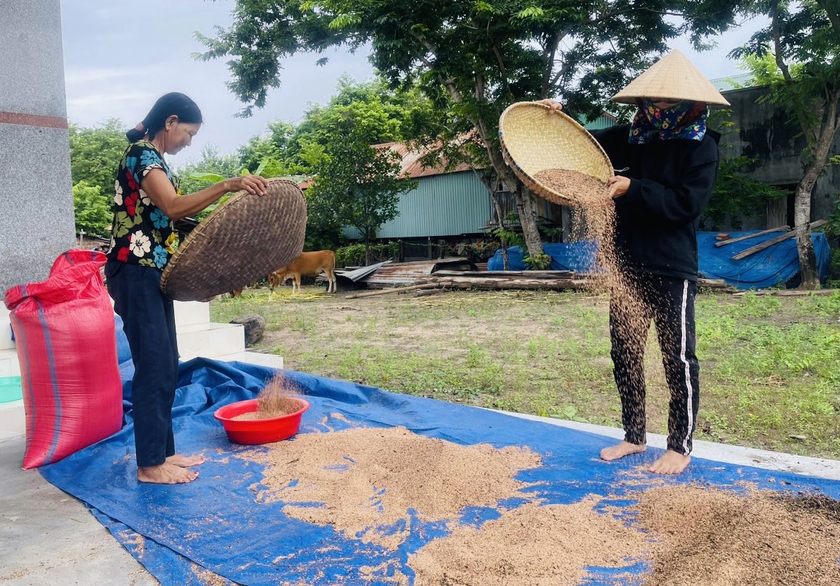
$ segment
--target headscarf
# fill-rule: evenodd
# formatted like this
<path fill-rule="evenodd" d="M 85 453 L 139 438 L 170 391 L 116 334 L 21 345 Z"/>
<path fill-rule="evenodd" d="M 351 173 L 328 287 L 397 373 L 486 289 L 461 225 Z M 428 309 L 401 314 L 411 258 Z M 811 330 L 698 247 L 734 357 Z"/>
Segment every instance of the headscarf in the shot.
<path fill-rule="evenodd" d="M 706 103 L 682 100 L 669 109 L 658 109 L 649 98 L 642 98 L 639 102 L 639 109 L 631 125 L 628 141 L 631 144 L 646 144 L 657 138 L 661 140 L 683 139 L 688 140 L 702 140 L 706 131 L 706 119 L 708 115 L 708 108 Z"/>

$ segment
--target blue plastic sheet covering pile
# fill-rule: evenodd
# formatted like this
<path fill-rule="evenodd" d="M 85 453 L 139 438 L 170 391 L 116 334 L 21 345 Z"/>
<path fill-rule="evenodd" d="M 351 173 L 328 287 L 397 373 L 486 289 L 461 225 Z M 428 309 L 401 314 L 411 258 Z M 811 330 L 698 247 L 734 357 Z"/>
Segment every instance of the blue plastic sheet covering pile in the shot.
<path fill-rule="evenodd" d="M 263 465 L 236 456 L 246 450 L 266 450 L 266 446 L 243 447 L 231 444 L 212 413 L 223 404 L 255 397 L 277 370 L 246 364 L 195 359 L 182 365 L 173 416 L 179 454 L 203 453 L 207 459 L 196 482 L 173 487 L 137 483 L 130 410 L 126 414 L 127 424 L 119 433 L 41 470 L 45 479 L 83 501 L 115 538 L 164 585 L 197 585 L 227 583 L 261 585 L 394 584 L 397 573 L 413 583 L 415 576 L 407 562 L 412 553 L 449 530 L 444 523 L 425 523 L 412 513 L 409 521 L 391 529 L 409 533 L 396 550 L 342 534 L 333 527 L 313 524 L 285 515 L 282 502 L 259 500 Z M 547 505 L 577 503 L 589 494 L 608 496 L 612 505 L 629 506 L 639 485 L 620 481 L 662 453 L 655 449 L 611 463 L 599 461 L 596 454 L 613 439 L 488 410 L 391 393 L 383 390 L 284 370 L 285 376 L 304 390 L 312 407 L 304 414 L 300 434 L 277 447 L 302 438 L 302 434 L 323 433 L 347 428 L 403 426 L 415 433 L 463 445 L 526 446 L 541 455 L 542 467 L 520 472 L 516 479 L 536 485 L 530 490 Z M 760 488 L 817 491 L 836 499 L 840 496 L 840 482 L 724 464 L 695 457 L 687 471 L 676 479 L 664 479 L 666 483 L 693 483 L 741 490 L 745 482 Z M 462 513 L 461 522 L 475 526 L 499 515 L 497 508 L 476 508 Z M 585 584 L 614 584 L 616 569 L 592 567 Z M 622 570 L 622 583 L 633 583 L 627 574 L 640 576 L 648 569 L 640 562 Z M 664 481 L 659 477 L 650 480 L 651 487 Z"/>
<path fill-rule="evenodd" d="M 699 273 L 706 278 L 726 280 L 727 284 L 743 289 L 759 289 L 785 285 L 796 286 L 799 281 L 799 260 L 795 238 L 789 238 L 744 258 L 739 260 L 733 260 L 732 256 L 779 236 L 779 233 L 765 234 L 718 247 L 715 246 L 717 233 L 707 232 L 698 232 Z M 825 234 L 816 232 L 811 234 L 821 283 L 825 284 L 829 274 L 831 250 Z M 729 237 L 733 239 L 749 235 L 756 232 L 729 232 Z"/>
<path fill-rule="evenodd" d="M 715 247 L 717 232 L 697 232 L 699 271 L 701 277 L 712 279 L 723 279 L 728 285 L 743 289 L 759 289 L 785 285 L 797 286 L 799 277 L 799 262 L 795 239 L 790 238 L 739 260 L 731 259 L 738 253 L 777 237 L 779 233 L 762 234 L 742 241 Z M 544 244 L 544 252 L 552 258 L 549 269 L 571 271 L 583 273 L 591 271 L 594 265 L 597 245 L 593 240 L 570 243 Z M 831 252 L 825 233 L 814 232 L 812 236 L 820 280 L 824 285 L 829 274 Z M 521 271 L 526 269 L 521 247 L 509 247 L 508 252 L 509 270 Z M 488 271 L 504 271 L 502 251 L 498 250 L 488 262 Z M 757 231 L 728 232 L 731 239 L 757 234 Z"/>

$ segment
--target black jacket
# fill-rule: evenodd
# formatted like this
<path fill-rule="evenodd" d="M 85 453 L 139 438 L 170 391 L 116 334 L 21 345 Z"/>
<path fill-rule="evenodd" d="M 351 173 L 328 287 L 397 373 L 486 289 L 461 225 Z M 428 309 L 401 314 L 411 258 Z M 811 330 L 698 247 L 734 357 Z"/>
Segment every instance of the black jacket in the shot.
<path fill-rule="evenodd" d="M 616 208 L 616 243 L 624 269 L 695 281 L 697 277 L 698 259 L 696 234 L 700 215 L 708 203 L 717 173 L 719 157 L 717 142 L 721 135 L 709 129 L 702 141 L 677 139 L 662 141 L 657 139 L 648 144 L 638 145 L 628 143 L 629 125 L 620 125 L 592 133 L 608 155 L 617 174 L 631 178 L 630 188 L 625 195 L 614 200 Z"/>

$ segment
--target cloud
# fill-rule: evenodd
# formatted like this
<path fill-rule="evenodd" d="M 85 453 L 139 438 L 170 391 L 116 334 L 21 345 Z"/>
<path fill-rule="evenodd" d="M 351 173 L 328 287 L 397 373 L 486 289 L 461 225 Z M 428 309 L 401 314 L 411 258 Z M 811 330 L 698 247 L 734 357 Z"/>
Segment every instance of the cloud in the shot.
<path fill-rule="evenodd" d="M 85 84 L 92 82 L 108 82 L 116 79 L 129 78 L 139 79 L 143 76 L 153 73 L 155 69 L 151 67 L 128 68 L 122 67 L 71 67 L 65 69 L 65 81 L 66 85 Z"/>
<path fill-rule="evenodd" d="M 133 92 L 131 93 L 117 94 L 113 93 L 101 94 L 86 94 L 83 96 L 72 98 L 67 100 L 68 107 L 85 107 L 106 105 L 110 105 L 116 102 L 148 102 L 159 97 L 154 94 L 146 92 Z"/>

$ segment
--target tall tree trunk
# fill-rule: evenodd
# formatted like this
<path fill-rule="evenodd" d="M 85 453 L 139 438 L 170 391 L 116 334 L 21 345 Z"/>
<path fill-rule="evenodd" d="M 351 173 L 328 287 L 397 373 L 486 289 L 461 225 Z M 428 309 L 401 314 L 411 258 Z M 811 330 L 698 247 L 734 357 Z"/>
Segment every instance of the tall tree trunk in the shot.
<path fill-rule="evenodd" d="M 814 289 L 819 287 L 820 283 L 809 223 L 811 211 L 811 196 L 817 180 L 829 160 L 831 147 L 840 122 L 838 115 L 838 102 L 840 102 L 840 92 L 832 84 L 831 88 L 825 87 L 828 91 L 809 101 L 807 96 L 793 101 L 792 110 L 798 121 L 808 144 L 810 162 L 804 165 L 804 176 L 796 188 L 795 201 L 794 220 L 801 279 L 800 289 Z M 795 81 L 784 58 L 779 10 L 779 0 L 771 0 L 770 9 L 776 63 L 788 87 L 794 85 Z M 840 22 L 840 14 L 836 7 L 817 1 L 826 10 L 830 21 L 836 32 Z M 816 124 L 812 123 L 808 114 L 815 111 L 820 122 Z"/>
<path fill-rule="evenodd" d="M 522 191 L 524 188 L 504 160 L 501 150 L 491 138 L 487 123 L 478 116 L 473 116 L 470 120 L 486 148 L 492 166 L 503 183 L 514 196 L 520 215 L 520 220 L 529 254 L 532 259 L 543 253 L 542 242 L 538 230 L 530 194 Z M 458 89 L 451 78 L 445 78 L 438 74 L 438 80 L 455 102 L 460 104 L 464 102 Z M 480 76 L 476 77 L 476 96 L 480 102 L 485 100 L 485 80 Z M 418 36 L 418 40 L 431 52 L 435 53 L 437 49 Z"/>
<path fill-rule="evenodd" d="M 531 193 L 520 183 L 517 186 L 514 196 L 523 233 L 530 258 L 534 259 L 539 255 L 543 253 L 543 247 L 537 224 L 537 216 L 536 211 Z"/>
<path fill-rule="evenodd" d="M 812 193 L 818 178 L 824 170 L 831 155 L 831 147 L 838 130 L 838 101 L 840 101 L 840 92 L 833 92 L 825 105 L 821 124 L 814 129 L 814 136 L 811 142 L 812 160 L 804 166 L 804 176 L 797 186 L 795 197 L 794 222 L 795 226 L 801 278 L 800 289 L 816 289 L 820 286 L 817 264 L 809 225 L 811 212 L 811 203 Z"/>
<path fill-rule="evenodd" d="M 484 184 L 489 194 L 495 210 L 496 216 L 498 220 L 498 228 L 503 260 L 503 270 L 509 270 L 509 265 L 507 248 L 508 244 L 507 240 L 504 236 L 506 226 L 503 211 L 503 207 L 498 194 L 497 189 L 499 182 L 497 176 L 488 172 L 479 171 L 473 168 L 473 171 L 481 182 Z"/>
<path fill-rule="evenodd" d="M 507 189 L 513 194 L 519 216 L 520 224 L 522 228 L 529 257 L 534 258 L 543 253 L 543 247 L 537 224 L 536 212 L 530 192 L 524 187 L 504 161 L 500 150 L 488 146 L 487 150 L 494 168 Z"/>
<path fill-rule="evenodd" d="M 815 165 L 811 165 L 807 169 L 804 177 L 797 186 L 795 194 L 794 221 L 801 280 L 799 288 L 810 290 L 818 288 L 820 284 L 814 249 L 811 235 L 810 222 L 812 192 L 819 173 Z"/>

